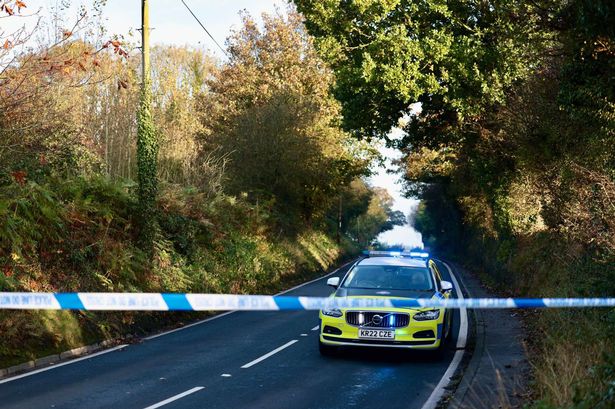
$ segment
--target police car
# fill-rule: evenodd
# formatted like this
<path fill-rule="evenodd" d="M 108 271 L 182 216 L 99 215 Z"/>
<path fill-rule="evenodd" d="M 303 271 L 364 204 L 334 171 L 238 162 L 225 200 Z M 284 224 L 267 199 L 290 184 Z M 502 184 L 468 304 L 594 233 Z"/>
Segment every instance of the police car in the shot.
<path fill-rule="evenodd" d="M 321 355 L 331 355 L 339 346 L 382 347 L 437 350 L 441 348 L 452 332 L 452 311 L 444 308 L 404 308 L 362 308 L 358 309 L 332 308 L 320 310 L 320 334 L 319 343 Z M 339 277 L 330 278 L 326 283 L 337 289 L 330 297 L 363 298 L 413 299 L 428 298 L 450 298 L 453 288 L 452 283 L 443 280 L 436 264 L 426 252 L 370 252 L 368 256 L 354 264 L 341 281 Z"/>

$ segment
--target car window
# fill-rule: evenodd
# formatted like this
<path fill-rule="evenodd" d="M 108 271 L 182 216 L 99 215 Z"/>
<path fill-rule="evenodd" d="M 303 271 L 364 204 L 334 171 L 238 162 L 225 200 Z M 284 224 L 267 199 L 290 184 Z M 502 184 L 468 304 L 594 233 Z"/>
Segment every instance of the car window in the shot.
<path fill-rule="evenodd" d="M 350 273 L 342 285 L 343 288 L 356 288 L 375 289 L 398 290 L 411 290 L 426 291 L 434 289 L 430 271 L 426 268 L 398 266 L 356 266 Z"/>

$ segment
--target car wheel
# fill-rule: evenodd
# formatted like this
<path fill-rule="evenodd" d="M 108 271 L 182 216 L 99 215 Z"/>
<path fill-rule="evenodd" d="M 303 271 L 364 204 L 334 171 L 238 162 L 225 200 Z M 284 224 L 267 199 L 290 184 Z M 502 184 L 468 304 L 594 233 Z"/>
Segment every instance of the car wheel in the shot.
<path fill-rule="evenodd" d="M 325 344 L 319 341 L 319 351 L 322 356 L 333 356 L 335 355 L 337 351 L 337 347 L 335 346 Z"/>

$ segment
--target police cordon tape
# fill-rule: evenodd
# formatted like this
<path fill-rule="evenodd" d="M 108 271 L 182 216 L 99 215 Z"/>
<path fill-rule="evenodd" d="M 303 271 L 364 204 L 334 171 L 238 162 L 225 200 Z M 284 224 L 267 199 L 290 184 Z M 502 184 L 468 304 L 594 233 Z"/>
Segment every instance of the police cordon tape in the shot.
<path fill-rule="evenodd" d="M 304 297 L 284 296 L 216 294 L 152 293 L 91 293 L 85 292 L 71 293 L 0 292 L 0 309 L 96 310 L 105 311 L 217 311 L 236 310 L 259 311 L 298 310 L 315 310 L 337 308 L 470 308 L 477 309 L 516 308 L 558 308 L 581 307 L 615 307 L 615 298 L 486 298 L 464 299 L 415 299 Z"/>

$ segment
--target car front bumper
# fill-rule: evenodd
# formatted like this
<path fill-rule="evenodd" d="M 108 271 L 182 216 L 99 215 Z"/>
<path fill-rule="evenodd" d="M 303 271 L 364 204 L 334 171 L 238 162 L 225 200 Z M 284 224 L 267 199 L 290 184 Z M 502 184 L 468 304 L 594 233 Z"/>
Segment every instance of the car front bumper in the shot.
<path fill-rule="evenodd" d="M 426 350 L 437 349 L 440 347 L 443 330 L 443 313 L 441 313 L 439 318 L 435 320 L 425 321 L 415 321 L 411 319 L 409 325 L 399 328 L 378 328 L 380 329 L 395 330 L 395 338 L 391 340 L 383 340 L 359 338 L 359 328 L 369 328 L 349 324 L 346 320 L 346 312 L 345 310 L 343 316 L 338 318 L 326 316 L 320 313 L 320 342 L 327 345 L 344 346 L 351 346 L 366 347 L 420 349 Z M 426 336 L 425 334 L 431 332 L 432 336 Z M 399 311 L 387 311 L 390 312 L 401 312 Z"/>

